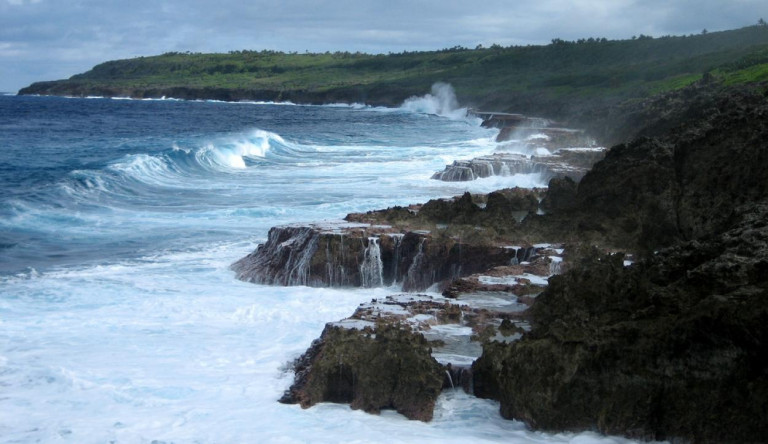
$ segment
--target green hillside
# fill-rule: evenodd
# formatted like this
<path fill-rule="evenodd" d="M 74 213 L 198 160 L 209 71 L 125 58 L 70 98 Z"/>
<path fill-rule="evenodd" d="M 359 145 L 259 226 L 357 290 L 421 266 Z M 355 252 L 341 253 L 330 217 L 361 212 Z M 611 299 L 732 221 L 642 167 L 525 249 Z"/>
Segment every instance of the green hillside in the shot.
<path fill-rule="evenodd" d="M 224 54 L 169 53 L 157 56 L 106 62 L 67 80 L 36 83 L 22 90 L 20 94 L 85 95 L 194 98 L 229 100 L 290 100 L 303 103 L 354 102 L 388 105 L 396 105 L 409 96 L 425 93 L 435 81 L 452 83 L 462 104 L 528 112 L 546 112 L 552 116 L 572 112 L 576 103 L 613 103 L 682 87 L 706 76 L 730 84 L 768 80 L 768 26 L 761 24 L 734 30 L 687 36 L 641 37 L 618 41 L 590 38 L 573 42 L 556 39 L 546 46 L 520 46 L 467 49 L 458 47 L 436 51 L 375 55 L 341 52 L 317 54 L 301 54 L 270 51 L 236 51 Z"/>

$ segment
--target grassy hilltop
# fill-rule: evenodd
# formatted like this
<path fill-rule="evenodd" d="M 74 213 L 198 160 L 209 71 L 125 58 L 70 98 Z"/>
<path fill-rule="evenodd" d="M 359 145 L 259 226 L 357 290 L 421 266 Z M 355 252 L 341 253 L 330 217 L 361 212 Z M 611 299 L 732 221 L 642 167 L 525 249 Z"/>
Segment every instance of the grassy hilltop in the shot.
<path fill-rule="evenodd" d="M 315 54 L 286 53 L 271 51 L 235 51 L 225 54 L 169 53 L 157 56 L 111 61 L 97 65 L 91 70 L 64 80 L 36 83 L 21 90 L 19 94 L 128 96 L 135 97 L 166 97 L 232 100 L 289 100 L 302 103 L 357 102 L 395 106 L 410 95 L 422 95 L 436 80 L 453 84 L 461 103 L 480 107 L 546 114 L 556 117 L 577 111 L 585 104 L 610 104 L 633 98 L 640 98 L 685 86 L 706 76 L 728 83 L 743 83 L 768 80 L 768 27 L 761 21 L 758 25 L 727 31 L 686 36 L 640 37 L 617 41 L 595 38 L 567 41 L 556 39 L 546 46 L 517 46 L 468 49 L 457 47 L 435 51 L 376 55 L 342 52 Z"/>

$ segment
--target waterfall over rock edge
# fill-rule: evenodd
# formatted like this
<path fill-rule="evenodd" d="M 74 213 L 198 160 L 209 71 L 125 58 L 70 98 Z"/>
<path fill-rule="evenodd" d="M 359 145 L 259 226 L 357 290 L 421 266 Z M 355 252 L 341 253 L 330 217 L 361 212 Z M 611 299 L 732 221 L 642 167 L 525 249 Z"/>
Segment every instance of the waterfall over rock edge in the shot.
<path fill-rule="evenodd" d="M 436 283 L 467 275 L 496 266 L 509 264 L 519 259 L 519 251 L 502 245 L 468 243 L 452 237 L 419 230 L 400 232 L 388 227 L 339 221 L 318 224 L 278 226 L 271 229 L 267 241 L 253 252 L 231 265 L 238 279 L 254 283 L 274 285 L 303 285 L 315 287 L 365 287 L 390 286 L 402 280 L 402 290 L 407 291 L 421 291 Z"/>

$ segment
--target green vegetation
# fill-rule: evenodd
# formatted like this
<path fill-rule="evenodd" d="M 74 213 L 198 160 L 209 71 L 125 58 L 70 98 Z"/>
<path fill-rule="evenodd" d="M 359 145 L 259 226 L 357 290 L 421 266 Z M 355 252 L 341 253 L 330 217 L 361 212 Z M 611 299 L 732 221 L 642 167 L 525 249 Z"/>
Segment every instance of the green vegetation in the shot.
<path fill-rule="evenodd" d="M 37 83 L 23 90 L 21 94 L 46 94 L 197 98 L 229 100 L 287 100 L 316 103 L 339 101 L 394 105 L 411 95 L 426 93 L 435 81 L 444 81 L 453 85 L 461 102 L 479 107 L 510 108 L 525 112 L 547 111 L 552 115 L 576 102 L 609 103 L 646 96 L 683 87 L 704 77 L 731 84 L 766 80 L 768 75 L 768 25 L 760 24 L 739 29 L 688 36 L 640 37 L 618 41 L 594 38 L 571 41 L 555 39 L 547 46 L 478 47 L 474 49 L 457 47 L 436 51 L 376 55 L 342 52 L 315 54 L 284 53 L 273 51 L 234 51 L 227 54 L 171 53 L 156 56 L 106 62 L 67 80 Z"/>

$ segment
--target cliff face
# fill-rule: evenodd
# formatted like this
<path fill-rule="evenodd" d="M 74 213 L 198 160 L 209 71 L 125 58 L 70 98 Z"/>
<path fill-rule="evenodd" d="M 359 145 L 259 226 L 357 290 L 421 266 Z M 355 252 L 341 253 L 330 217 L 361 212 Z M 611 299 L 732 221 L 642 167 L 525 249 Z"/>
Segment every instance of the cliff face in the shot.
<path fill-rule="evenodd" d="M 474 367 L 476 394 L 501 400 L 501 415 L 525 421 L 534 428 L 549 430 L 580 430 L 589 429 L 647 439 L 681 438 L 698 442 L 752 442 L 768 435 L 768 425 L 765 421 L 765 401 L 768 397 L 768 358 L 765 353 L 768 342 L 768 202 L 743 213 L 740 224 L 713 239 L 704 242 L 692 241 L 662 251 L 647 261 L 624 268 L 621 255 L 588 257 L 566 274 L 550 279 L 550 286 L 537 299 L 531 310 L 532 331 L 513 345 L 489 343 Z"/>
<path fill-rule="evenodd" d="M 526 222 L 540 230 L 559 230 L 604 244 L 648 252 L 671 245 L 675 242 L 701 238 L 726 229 L 735 210 L 739 205 L 760 200 L 768 191 L 768 107 L 765 96 L 759 93 L 736 90 L 715 94 L 708 91 L 703 98 L 693 99 L 689 102 L 658 99 L 659 103 L 674 106 L 665 113 L 677 123 L 655 121 L 638 133 L 661 134 L 657 137 L 642 136 L 630 142 L 615 146 L 581 179 L 570 204 L 560 196 L 562 181 L 558 181 L 553 189 L 553 198 L 562 200 L 546 218 L 532 218 Z"/>
<path fill-rule="evenodd" d="M 574 196 L 574 205 L 564 205 L 562 197 L 551 200 L 557 210 L 541 225 L 570 217 L 575 220 L 568 230 L 586 229 L 621 244 L 646 250 L 646 259 L 626 268 L 621 256 L 587 252 L 565 275 L 550 279 L 550 286 L 539 296 L 530 311 L 532 330 L 514 344 L 486 343 L 483 355 L 474 365 L 476 394 L 500 400 L 502 416 L 523 420 L 534 428 L 549 430 L 595 430 L 647 439 L 679 439 L 696 442 L 761 442 L 768 433 L 764 407 L 768 394 L 768 323 L 768 202 L 764 200 L 768 189 L 768 101 L 763 95 L 733 93 L 711 99 L 715 107 L 690 109 L 701 104 L 697 101 L 669 113 L 697 116 L 693 121 L 678 120 L 674 130 L 658 138 L 645 137 L 614 148 L 580 183 L 576 192 L 566 181 L 555 187 L 556 195 Z"/>

